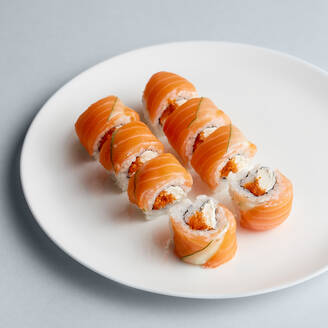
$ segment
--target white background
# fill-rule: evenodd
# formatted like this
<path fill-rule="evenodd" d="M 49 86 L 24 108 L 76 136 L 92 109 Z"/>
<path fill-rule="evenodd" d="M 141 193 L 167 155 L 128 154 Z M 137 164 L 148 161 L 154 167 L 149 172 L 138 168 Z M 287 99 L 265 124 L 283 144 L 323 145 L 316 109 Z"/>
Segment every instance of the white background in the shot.
<path fill-rule="evenodd" d="M 328 66 L 327 32 L 328 28 L 328 2 L 324 1 L 152 1 L 10 1 L 0 0 L 0 108 L 2 116 L 0 123 L 1 168 L 0 205 L 0 327 L 115 327 L 119 325 L 123 327 L 198 327 L 202 325 L 219 325 L 223 327 L 274 327 L 278 326 L 301 327 L 326 327 L 328 323 L 327 307 L 328 275 L 323 275 L 296 287 L 266 295 L 241 299 L 216 301 L 180 299 L 155 295 L 124 287 L 99 276 L 73 261 L 48 239 L 35 222 L 24 200 L 19 182 L 19 158 L 21 146 L 27 127 L 44 102 L 65 82 L 88 67 L 110 57 L 135 48 L 164 42 L 201 39 L 243 42 L 280 50 L 309 61 L 327 70 Z"/>

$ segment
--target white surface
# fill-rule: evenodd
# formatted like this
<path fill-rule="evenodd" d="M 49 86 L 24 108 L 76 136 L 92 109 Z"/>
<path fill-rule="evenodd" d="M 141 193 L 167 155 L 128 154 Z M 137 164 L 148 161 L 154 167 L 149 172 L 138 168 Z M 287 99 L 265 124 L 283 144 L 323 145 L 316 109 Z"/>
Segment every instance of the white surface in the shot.
<path fill-rule="evenodd" d="M 97 0 L 97 5 L 90 1 L 72 0 L 57 0 L 53 2 L 39 0 L 23 1 L 0 1 L 1 77 L 0 111 L 5 119 L 0 120 L 1 131 L 0 192 L 0 245 L 1 267 L 0 274 L 1 308 L 0 325 L 6 327 L 24 327 L 71 328 L 73 323 L 81 328 L 117 326 L 124 328 L 174 328 L 183 326 L 194 327 L 218 325 L 230 328 L 243 326 L 274 328 L 287 325 L 291 327 L 306 328 L 313 326 L 325 328 L 327 324 L 326 303 L 328 288 L 328 272 L 302 284 L 276 292 L 247 298 L 215 300 L 198 300 L 168 297 L 126 287 L 95 273 L 76 262 L 48 238 L 31 214 L 21 189 L 19 160 L 23 139 L 32 120 L 47 99 L 62 85 L 82 71 L 103 60 L 136 48 L 166 42 L 192 40 L 225 40 L 254 44 L 278 50 L 295 55 L 328 70 L 327 16 L 328 2 L 324 0 L 311 1 L 303 0 L 274 1 L 268 0 L 206 0 L 206 7 L 203 1 L 193 0 L 153 0 L 150 6 L 148 0 L 129 0 L 121 1 Z"/>
<path fill-rule="evenodd" d="M 73 257 L 90 268 L 110 278 L 134 287 L 170 295 L 205 298 L 236 297 L 260 293 L 285 287 L 301 281 L 321 272 L 327 267 L 328 235 L 328 223 L 325 217 L 324 201 L 327 197 L 327 178 L 321 175 L 316 161 L 303 160 L 315 158 L 322 148 L 321 141 L 327 139 L 327 130 L 313 127 L 308 134 L 309 126 L 318 127 L 327 117 L 328 96 L 326 92 L 328 84 L 327 74 L 312 66 L 294 58 L 263 49 L 235 44 L 201 42 L 166 45 L 135 51 L 112 59 L 96 66 L 74 79 L 51 98 L 34 121 L 27 136 L 22 155 L 22 180 L 27 200 L 37 220 L 50 237 Z M 234 260 L 216 270 L 205 270 L 183 264 L 164 248 L 168 236 L 167 221 L 143 222 L 139 214 L 115 188 L 99 165 L 89 159 L 74 135 L 73 124 L 78 114 L 91 103 L 109 94 L 117 94 L 127 105 L 140 110 L 140 100 L 143 87 L 151 74 L 162 69 L 178 73 L 191 80 L 196 86 L 200 94 L 209 97 L 231 117 L 233 122 L 259 147 L 258 160 L 264 160 L 264 164 L 275 165 L 293 181 L 295 190 L 294 208 L 291 217 L 280 227 L 267 233 L 253 233 L 238 229 L 239 250 Z M 196 181 L 196 186 L 204 192 L 205 187 Z M 311 115 L 299 115 L 307 112 Z"/>

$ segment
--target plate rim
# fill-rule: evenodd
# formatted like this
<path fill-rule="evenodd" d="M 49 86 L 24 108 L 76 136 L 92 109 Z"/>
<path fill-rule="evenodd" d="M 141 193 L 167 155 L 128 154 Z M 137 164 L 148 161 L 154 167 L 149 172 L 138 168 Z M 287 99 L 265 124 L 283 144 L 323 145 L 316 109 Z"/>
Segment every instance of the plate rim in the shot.
<path fill-rule="evenodd" d="M 251 292 L 232 294 L 215 294 L 197 293 L 197 294 L 182 292 L 174 292 L 157 288 L 151 288 L 138 285 L 116 278 L 93 267 L 83 260 L 74 255 L 71 251 L 67 250 L 64 245 L 53 236 L 50 233 L 39 218 L 36 208 L 32 205 L 32 201 L 27 190 L 27 185 L 24 172 L 24 158 L 26 158 L 27 146 L 31 132 L 48 104 L 70 84 L 107 62 L 123 56 L 127 56 L 153 48 L 167 47 L 179 45 L 189 45 L 194 44 L 198 46 L 208 44 L 226 46 L 239 46 L 267 52 L 269 54 L 281 56 L 299 63 L 327 77 L 328 77 L 328 72 L 318 66 L 311 63 L 303 59 L 284 52 L 251 44 L 225 41 L 201 40 L 193 40 L 189 41 L 181 41 L 155 44 L 130 50 L 106 59 L 82 71 L 62 85 L 51 95 L 34 116 L 26 132 L 21 149 L 20 154 L 19 163 L 20 171 L 19 175 L 24 198 L 32 214 L 34 219 L 49 239 L 75 261 L 99 275 L 118 283 L 131 288 L 161 295 L 192 299 L 233 299 L 265 294 L 295 286 L 312 279 L 328 271 L 328 263 L 311 274 L 304 277 L 281 284 L 276 285 L 269 288 L 264 288 Z"/>

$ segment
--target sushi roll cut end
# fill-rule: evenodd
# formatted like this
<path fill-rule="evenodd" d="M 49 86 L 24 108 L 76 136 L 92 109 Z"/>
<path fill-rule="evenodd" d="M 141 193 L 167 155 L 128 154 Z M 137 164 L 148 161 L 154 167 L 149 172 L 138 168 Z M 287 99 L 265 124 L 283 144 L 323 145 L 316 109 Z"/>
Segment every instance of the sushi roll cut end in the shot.
<path fill-rule="evenodd" d="M 228 159 L 221 170 L 220 174 L 221 178 L 225 178 L 228 177 L 231 172 L 234 173 L 236 173 L 240 171 L 245 168 L 248 164 L 249 163 L 249 159 L 244 156 L 240 154 L 237 154 Z"/>
<path fill-rule="evenodd" d="M 148 220 L 152 220 L 162 216 L 167 216 L 167 211 L 186 198 L 187 192 L 181 187 L 177 185 L 173 185 L 165 188 L 159 192 L 155 199 L 151 210 L 144 210 L 145 218 Z"/>
<path fill-rule="evenodd" d="M 162 209 L 169 205 L 173 204 L 178 201 L 184 198 L 185 198 L 186 194 L 184 190 L 179 186 L 169 186 L 160 192 L 157 197 L 156 197 L 152 208 L 153 210 L 157 210 Z"/>
<path fill-rule="evenodd" d="M 171 208 L 170 213 L 170 222 L 172 227 L 175 251 L 176 255 L 183 261 L 190 264 L 213 268 L 230 260 L 234 255 L 237 249 L 236 236 L 236 224 L 233 215 L 225 208 L 217 203 L 214 199 L 204 195 L 199 195 L 193 204 L 189 199 Z"/>
<path fill-rule="evenodd" d="M 249 173 L 242 182 L 241 185 L 255 196 L 261 196 L 272 190 L 276 182 L 276 176 L 275 172 L 271 168 L 265 167 L 259 167 L 254 172 L 254 170 Z"/>
<path fill-rule="evenodd" d="M 293 195 L 293 187 L 291 182 L 283 175 L 279 171 L 263 166 L 258 165 L 248 171 L 242 171 L 229 179 L 229 189 L 231 197 L 239 211 L 240 217 L 240 223 L 242 227 L 252 230 L 261 231 L 272 229 L 276 227 L 286 220 L 290 213 L 292 207 Z"/>
<path fill-rule="evenodd" d="M 216 209 L 214 201 L 212 199 L 208 199 L 196 210 L 189 216 L 187 216 L 188 212 L 185 213 L 185 215 L 184 219 L 191 229 L 196 230 L 211 230 L 215 229 L 217 224 L 216 213 Z"/>

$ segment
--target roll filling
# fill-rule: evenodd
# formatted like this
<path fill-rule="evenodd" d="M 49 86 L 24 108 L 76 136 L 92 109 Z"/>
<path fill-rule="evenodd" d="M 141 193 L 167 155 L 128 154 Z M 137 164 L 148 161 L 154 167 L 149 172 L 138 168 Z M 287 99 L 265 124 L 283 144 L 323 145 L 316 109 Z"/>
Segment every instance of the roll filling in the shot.
<path fill-rule="evenodd" d="M 166 206 L 171 205 L 180 200 L 183 199 L 186 195 L 185 191 L 180 187 L 178 186 L 170 186 L 161 191 L 155 199 L 153 206 L 153 210 L 157 210 L 165 208 Z"/>
<path fill-rule="evenodd" d="M 185 222 L 189 225 L 191 229 L 196 230 L 212 230 L 216 228 L 217 221 L 216 220 L 216 210 L 214 201 L 212 199 L 208 199 L 203 202 L 203 203 L 199 208 L 194 211 L 195 212 L 189 213 L 187 210 L 184 216 L 184 218 Z"/>
<path fill-rule="evenodd" d="M 228 159 L 221 170 L 221 178 L 226 178 L 231 173 L 229 172 L 236 173 L 247 167 L 248 163 L 249 163 L 249 159 L 244 156 L 240 154 L 238 154 L 229 158 Z"/>
<path fill-rule="evenodd" d="M 275 173 L 271 168 L 265 167 L 259 167 L 254 170 L 250 171 L 245 178 L 241 182 L 241 186 L 246 189 L 250 192 L 255 196 L 261 196 L 273 189 L 276 182 L 276 177 Z"/>

